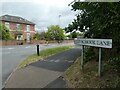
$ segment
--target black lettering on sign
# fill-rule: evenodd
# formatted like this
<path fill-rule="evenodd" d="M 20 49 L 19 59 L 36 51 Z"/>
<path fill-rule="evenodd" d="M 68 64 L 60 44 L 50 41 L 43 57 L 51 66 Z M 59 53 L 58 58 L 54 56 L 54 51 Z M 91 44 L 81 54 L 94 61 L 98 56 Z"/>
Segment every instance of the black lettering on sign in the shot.
<path fill-rule="evenodd" d="M 101 41 L 100 40 L 100 45 L 104 45 L 105 44 Z"/>
<path fill-rule="evenodd" d="M 99 47 L 110 48 L 112 48 L 112 39 L 81 39 L 79 40 L 78 40 L 74 43 L 78 44 L 77 43 L 81 45 L 86 45 Z"/>
<path fill-rule="evenodd" d="M 95 41 L 92 41 L 93 44 L 96 45 Z"/>
<path fill-rule="evenodd" d="M 100 43 L 101 42 L 97 41 L 97 45 L 100 45 Z"/>
<path fill-rule="evenodd" d="M 109 46 L 109 42 L 103 41 L 103 44 Z"/>

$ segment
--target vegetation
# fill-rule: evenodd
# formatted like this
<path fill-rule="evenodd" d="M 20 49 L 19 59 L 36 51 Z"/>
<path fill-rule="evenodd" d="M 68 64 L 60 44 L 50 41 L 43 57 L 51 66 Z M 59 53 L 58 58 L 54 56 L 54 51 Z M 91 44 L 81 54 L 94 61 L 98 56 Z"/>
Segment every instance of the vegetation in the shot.
<path fill-rule="evenodd" d="M 70 88 L 120 88 L 120 78 L 113 66 L 112 65 L 112 68 L 110 64 L 112 63 L 104 61 L 104 66 L 103 64 L 104 68 L 103 71 L 103 75 L 100 79 L 100 77 L 98 77 L 98 63 L 94 60 L 88 62 L 84 65 L 84 69 L 82 71 L 81 69 L 80 62 L 80 58 L 78 58 L 74 63 L 74 64 L 69 67 L 64 74 L 64 77 L 67 82 L 67 86 Z"/>
<path fill-rule="evenodd" d="M 72 32 L 68 35 L 65 36 L 71 39 L 72 37 L 72 39 L 80 37 L 83 37 L 83 33 L 78 32 L 74 31 Z"/>
<path fill-rule="evenodd" d="M 120 40 L 119 41 L 120 35 L 120 29 L 119 31 L 120 25 L 119 19 L 120 17 L 120 5 L 119 7 L 120 2 L 75 2 L 75 3 L 71 5 L 74 11 L 79 10 L 80 13 L 77 15 L 77 19 L 74 19 L 74 23 L 73 21 L 72 24 L 69 24 L 68 27 L 65 28 L 66 32 L 72 32 L 74 30 L 78 30 L 79 28 L 79 31 L 84 32 L 84 37 L 89 38 L 103 38 L 107 39 L 111 38 L 112 39 L 112 43 L 113 45 L 112 49 L 106 49 L 102 50 L 104 60 L 108 60 L 115 59 L 113 60 L 115 61 L 119 61 L 119 60 L 114 60 L 119 57 L 120 53 L 120 44 L 119 46 Z M 95 53 L 93 54 L 92 55 L 93 57 L 97 56 L 97 52 L 96 54 L 97 49 L 95 48 L 90 48 L 86 49 L 88 50 L 86 54 L 88 58 L 92 58 L 91 57 L 91 53 Z"/>
<path fill-rule="evenodd" d="M 9 29 L 3 24 L 0 23 L 0 40 L 9 40 L 13 39 L 13 38 L 10 33 Z"/>
<path fill-rule="evenodd" d="M 71 77 L 69 80 L 73 86 L 82 88 L 87 87 L 120 87 L 120 66 L 119 68 L 120 62 L 120 39 L 120 29 L 119 31 L 120 25 L 120 2 L 76 2 L 71 5 L 72 6 L 72 10 L 77 11 L 79 11 L 79 14 L 77 15 L 77 19 L 73 19 L 75 20 L 65 28 L 66 32 L 71 32 L 74 30 L 78 30 L 84 33 L 84 37 L 87 38 L 93 38 L 112 39 L 112 49 L 102 49 L 102 60 L 106 62 L 102 62 L 105 64 L 103 75 L 100 79 L 95 76 L 96 74 L 97 73 L 93 70 L 98 68 L 94 66 L 94 61 L 96 62 L 98 58 L 98 48 L 92 47 L 85 48 L 85 68 L 88 68 L 82 71 L 76 70 L 74 69 L 70 71 Z M 80 66 L 76 65 L 72 68 L 80 68 L 78 67 Z M 70 77 L 67 74 L 68 78 Z M 78 74 L 75 75 L 75 72 L 76 73 Z M 93 66 L 96 68 L 91 67 Z M 89 71 L 87 70 L 92 69 Z M 72 82 L 73 80 L 74 84 Z M 74 74 L 72 74 L 73 72 Z M 98 82 L 99 80 L 99 84 Z M 83 87 L 82 85 L 83 83 Z M 89 72 L 86 72 L 87 71 Z M 94 72 L 91 72 L 92 71 Z"/>
<path fill-rule="evenodd" d="M 45 40 L 45 32 L 40 32 L 42 33 L 36 33 L 33 37 L 34 40 Z"/>
<path fill-rule="evenodd" d="M 56 54 L 64 51 L 70 49 L 74 47 L 71 46 L 64 46 L 60 47 L 52 48 L 40 51 L 40 56 L 37 56 L 37 54 L 34 54 L 29 56 L 22 62 L 18 65 L 17 69 L 19 69 L 28 65 L 34 62 L 41 60 L 43 58 Z"/>
<path fill-rule="evenodd" d="M 64 39 L 65 37 L 63 30 L 57 25 L 56 26 L 54 25 L 48 27 L 48 32 L 46 34 L 46 40 L 58 40 L 59 41 Z"/>
<path fill-rule="evenodd" d="M 77 38 L 77 34 L 75 30 L 74 32 L 71 33 L 72 38 Z"/>

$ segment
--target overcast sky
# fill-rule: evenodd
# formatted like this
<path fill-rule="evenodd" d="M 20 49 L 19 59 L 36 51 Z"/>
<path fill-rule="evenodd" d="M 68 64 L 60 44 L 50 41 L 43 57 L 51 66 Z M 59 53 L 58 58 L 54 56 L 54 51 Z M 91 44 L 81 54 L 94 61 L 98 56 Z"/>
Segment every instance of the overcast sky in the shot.
<path fill-rule="evenodd" d="M 36 24 L 36 28 L 41 29 L 45 29 L 50 25 L 55 25 L 59 24 L 59 15 L 61 15 L 60 20 L 60 26 L 63 28 L 67 26 L 68 24 L 72 22 L 75 17 L 75 14 L 78 12 L 71 11 L 71 6 L 68 6 L 68 4 L 69 4 L 74 0 L 2 0 L 2 7 L 0 7 L 0 8 L 2 12 L 0 12 L 0 16 L 3 15 L 7 14 L 12 15 L 19 16 L 31 21 L 35 23 Z"/>

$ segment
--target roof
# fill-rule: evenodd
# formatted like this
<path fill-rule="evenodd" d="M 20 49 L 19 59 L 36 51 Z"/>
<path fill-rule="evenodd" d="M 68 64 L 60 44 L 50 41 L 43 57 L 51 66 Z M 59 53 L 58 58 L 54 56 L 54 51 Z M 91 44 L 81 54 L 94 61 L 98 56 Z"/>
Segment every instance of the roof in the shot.
<path fill-rule="evenodd" d="M 26 24 L 35 25 L 34 23 L 27 20 L 21 17 L 8 15 L 4 15 L 0 17 L 0 20 L 3 21 L 13 22 Z"/>

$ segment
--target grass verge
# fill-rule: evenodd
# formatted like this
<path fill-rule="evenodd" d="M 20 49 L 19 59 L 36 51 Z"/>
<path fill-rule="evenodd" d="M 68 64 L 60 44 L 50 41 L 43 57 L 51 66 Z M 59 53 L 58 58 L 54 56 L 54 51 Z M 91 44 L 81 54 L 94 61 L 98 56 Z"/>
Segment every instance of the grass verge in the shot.
<path fill-rule="evenodd" d="M 80 64 L 80 58 L 78 58 L 74 63 L 73 65 L 72 65 L 65 71 L 64 76 L 65 79 L 69 88 L 120 88 L 120 77 L 114 68 L 111 68 L 113 67 L 109 65 L 108 62 L 102 62 L 104 63 L 103 67 L 104 65 L 103 70 L 104 70 L 103 73 L 102 77 L 98 77 L 98 62 L 94 61 L 90 61 L 88 62 L 84 65 L 84 69 L 82 70 L 81 71 Z"/>
<path fill-rule="evenodd" d="M 34 54 L 29 56 L 18 65 L 17 68 L 18 69 L 22 68 L 32 63 L 40 60 L 46 57 L 59 53 L 69 49 L 73 48 L 73 46 L 62 46 L 60 47 L 52 48 L 40 51 L 40 56 L 37 56 L 37 54 Z"/>

